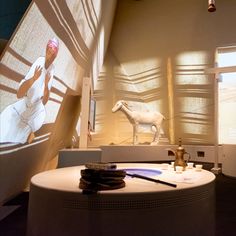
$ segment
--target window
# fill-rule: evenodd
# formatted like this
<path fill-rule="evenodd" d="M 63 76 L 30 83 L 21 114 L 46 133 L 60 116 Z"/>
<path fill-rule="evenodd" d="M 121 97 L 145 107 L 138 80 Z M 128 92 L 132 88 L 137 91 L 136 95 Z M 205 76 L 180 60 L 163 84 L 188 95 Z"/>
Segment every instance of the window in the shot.
<path fill-rule="evenodd" d="M 217 60 L 220 78 L 218 85 L 218 113 L 219 117 L 218 124 L 218 140 L 219 144 L 236 144 L 236 46 L 233 47 L 218 48 L 217 53 Z"/>

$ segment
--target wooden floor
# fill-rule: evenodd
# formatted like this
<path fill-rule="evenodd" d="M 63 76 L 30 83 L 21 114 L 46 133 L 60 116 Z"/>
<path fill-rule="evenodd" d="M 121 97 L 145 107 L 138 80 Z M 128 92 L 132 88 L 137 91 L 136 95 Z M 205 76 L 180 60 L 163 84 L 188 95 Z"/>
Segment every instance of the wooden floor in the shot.
<path fill-rule="evenodd" d="M 215 236 L 235 236 L 236 228 L 236 178 L 230 178 L 220 174 L 216 176 L 216 225 Z M 15 198 L 8 202 L 4 205 L 6 208 L 2 211 L 9 211 L 9 215 L 4 218 L 0 221 L 0 236 L 26 236 L 27 218 L 27 212 L 29 193 L 25 192 L 19 195 Z M 205 169 L 209 168 L 206 164 Z M 214 236 L 213 234 L 208 236 Z M 49 236 L 54 236 L 53 234 Z M 150 236 L 155 236 L 154 234 Z"/>

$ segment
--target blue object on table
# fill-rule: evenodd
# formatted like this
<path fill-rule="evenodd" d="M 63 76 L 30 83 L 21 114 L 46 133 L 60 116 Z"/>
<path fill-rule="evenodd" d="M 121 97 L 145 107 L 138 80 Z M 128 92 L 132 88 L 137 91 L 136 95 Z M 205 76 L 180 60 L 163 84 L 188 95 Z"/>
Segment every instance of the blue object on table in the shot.
<path fill-rule="evenodd" d="M 154 176 L 159 175 L 163 172 L 162 171 L 153 169 L 137 168 L 129 168 L 127 169 L 123 169 L 127 172 L 131 174 L 146 175 L 144 176 L 150 177 Z"/>

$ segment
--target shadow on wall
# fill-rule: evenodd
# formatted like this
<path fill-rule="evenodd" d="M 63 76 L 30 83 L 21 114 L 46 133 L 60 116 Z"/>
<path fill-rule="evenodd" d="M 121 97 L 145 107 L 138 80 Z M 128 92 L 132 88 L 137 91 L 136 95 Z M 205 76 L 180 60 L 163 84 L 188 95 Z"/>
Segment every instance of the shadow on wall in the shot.
<path fill-rule="evenodd" d="M 128 144 L 132 143 L 132 127 L 122 114 L 112 114 L 111 110 L 113 105 L 119 100 L 125 100 L 134 109 L 144 111 L 158 111 L 165 115 L 166 120 L 163 123 L 163 133 L 160 141 L 165 143 L 168 141 L 173 144 L 178 142 L 179 137 L 183 137 L 185 144 L 196 144 L 201 145 L 213 143 L 213 135 L 212 126 L 214 118 L 214 105 L 212 97 L 214 79 L 204 73 L 205 68 L 210 67 L 206 62 L 206 53 L 184 53 L 168 59 L 163 58 L 141 59 L 135 61 L 127 62 L 122 64 L 113 52 L 109 47 L 106 57 L 102 72 L 100 74 L 97 87 L 94 93 L 98 106 L 96 117 L 96 126 L 99 131 L 94 136 L 92 145 L 108 143 L 119 144 Z M 142 142 L 151 142 L 150 134 L 147 134 L 142 137 Z"/>

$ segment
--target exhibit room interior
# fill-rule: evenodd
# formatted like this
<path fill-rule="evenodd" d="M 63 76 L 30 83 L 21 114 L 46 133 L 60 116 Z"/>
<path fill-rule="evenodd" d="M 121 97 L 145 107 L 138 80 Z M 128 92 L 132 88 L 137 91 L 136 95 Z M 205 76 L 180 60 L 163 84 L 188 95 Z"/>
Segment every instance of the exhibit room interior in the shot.
<path fill-rule="evenodd" d="M 11 0 L 1 9 L 0 38 L 0 168 L 0 221 L 10 215 L 5 208 L 6 203 L 23 193 L 29 195 L 26 231 L 27 236 L 42 235 L 131 235 L 215 235 L 216 216 L 215 201 L 216 197 L 215 184 L 218 175 L 235 182 L 236 175 L 236 80 L 236 0 L 72 0 Z"/>

